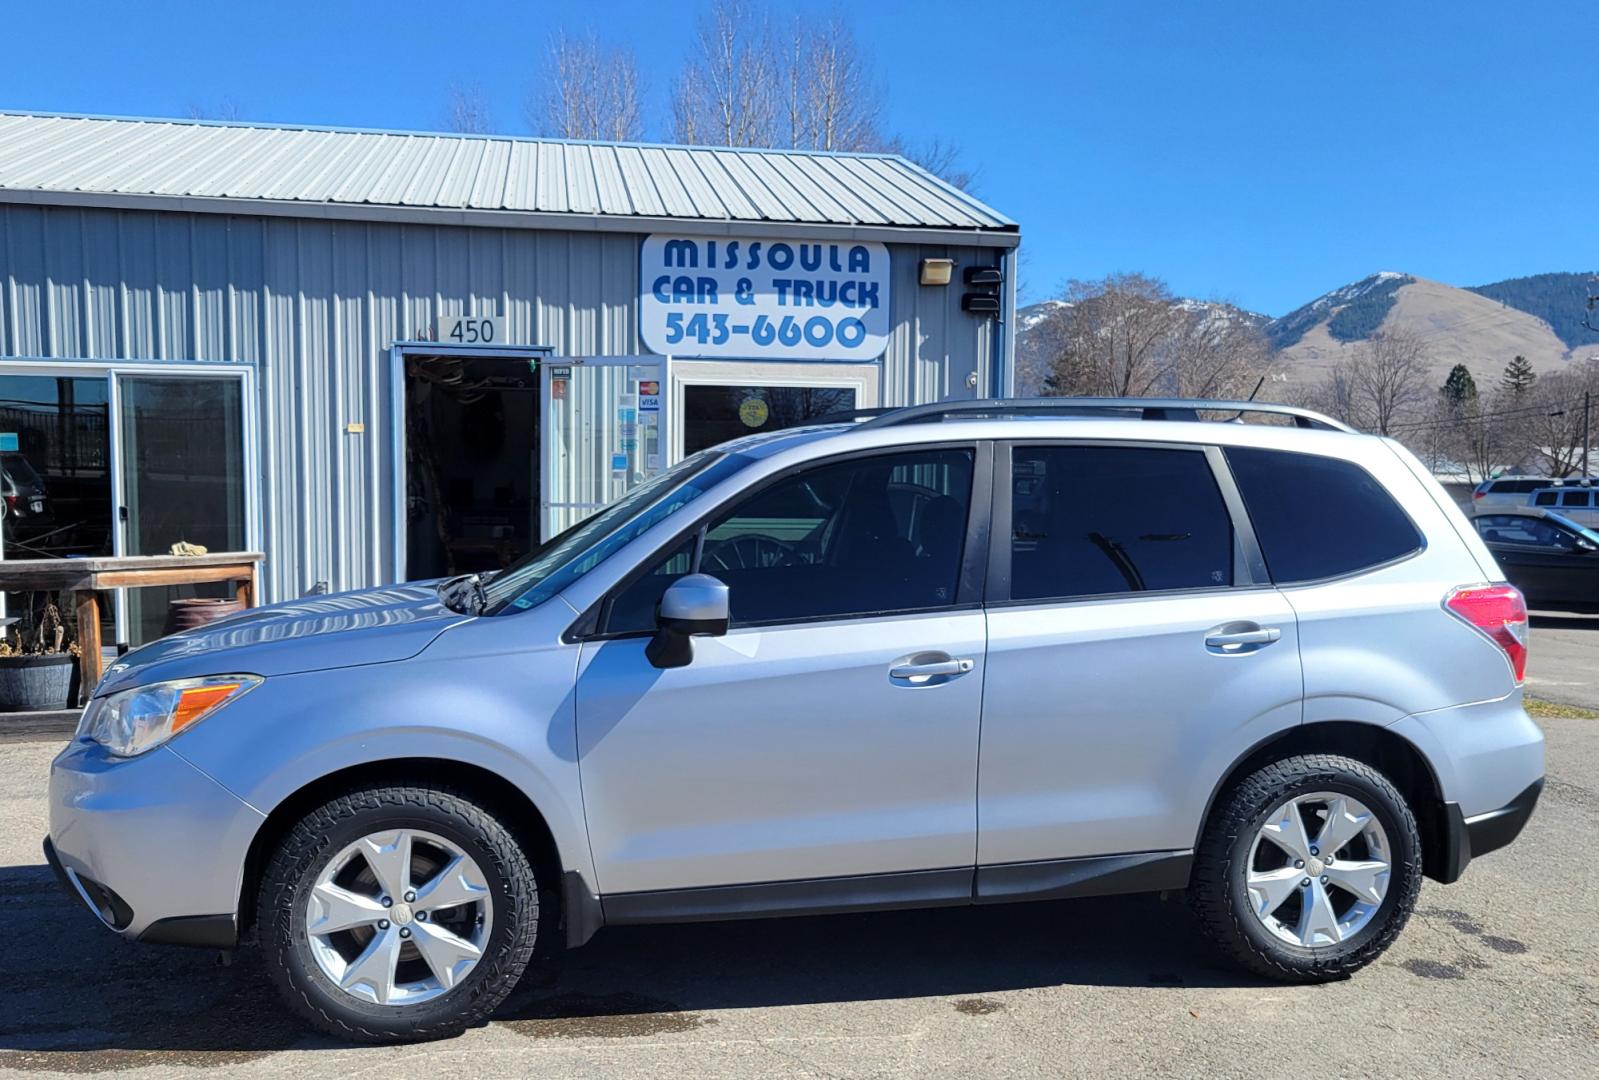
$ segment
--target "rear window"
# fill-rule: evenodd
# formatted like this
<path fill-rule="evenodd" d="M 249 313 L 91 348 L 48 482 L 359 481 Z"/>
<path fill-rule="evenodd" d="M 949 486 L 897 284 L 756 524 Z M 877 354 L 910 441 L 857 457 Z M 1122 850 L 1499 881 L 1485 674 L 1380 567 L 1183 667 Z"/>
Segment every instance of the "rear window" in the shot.
<path fill-rule="evenodd" d="M 1012 462 L 1011 598 L 1017 600 L 1063 599 L 1148 591 L 1228 587 L 1233 584 L 1233 523 L 1205 455 L 1197 450 L 1130 447 L 1053 445 L 1014 448 Z"/>
<path fill-rule="evenodd" d="M 1224 451 L 1240 489 L 1273 580 L 1279 584 L 1311 581 L 1347 574 L 1389 562 L 1420 549 L 1423 538 L 1387 491 L 1366 470 L 1348 462 L 1310 454 L 1237 447 Z"/>

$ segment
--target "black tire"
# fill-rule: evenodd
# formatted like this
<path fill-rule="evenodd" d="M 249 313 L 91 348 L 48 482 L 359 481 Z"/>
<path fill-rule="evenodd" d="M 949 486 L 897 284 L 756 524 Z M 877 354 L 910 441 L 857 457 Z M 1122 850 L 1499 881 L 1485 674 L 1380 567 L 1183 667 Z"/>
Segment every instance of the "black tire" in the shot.
<path fill-rule="evenodd" d="M 1403 796 L 1383 775 L 1364 763 L 1338 755 L 1315 754 L 1288 758 L 1264 767 L 1224 792 L 1213 809 L 1197 852 L 1189 892 L 1195 911 L 1206 932 L 1229 958 L 1256 974 L 1284 981 L 1312 984 L 1346 978 L 1383 954 L 1406 923 L 1415 905 L 1422 877 L 1421 843 L 1415 818 Z M 1310 947 L 1291 944 L 1272 934 L 1251 909 L 1245 882 L 1255 838 L 1270 814 L 1293 796 L 1325 791 L 1354 796 L 1371 810 L 1388 836 L 1392 869 L 1386 894 L 1372 918 L 1362 929 L 1340 943 Z"/>
<path fill-rule="evenodd" d="M 485 1020 L 516 985 L 534 951 L 539 927 L 538 888 L 530 862 L 507 828 L 493 815 L 458 792 L 437 787 L 385 786 L 352 791 L 312 810 L 288 832 L 264 869 L 259 892 L 260 941 L 270 975 L 292 1009 L 319 1029 L 341 1039 L 363 1042 L 417 1041 L 449 1037 Z M 493 920 L 481 959 L 465 978 L 438 998 L 412 1004 L 387 1007 L 359 1000 L 343 992 L 324 974 L 312 954 L 306 931 L 308 894 L 326 863 L 350 844 L 369 834 L 399 828 L 422 829 L 450 840 L 475 860 L 487 879 L 493 903 Z"/>

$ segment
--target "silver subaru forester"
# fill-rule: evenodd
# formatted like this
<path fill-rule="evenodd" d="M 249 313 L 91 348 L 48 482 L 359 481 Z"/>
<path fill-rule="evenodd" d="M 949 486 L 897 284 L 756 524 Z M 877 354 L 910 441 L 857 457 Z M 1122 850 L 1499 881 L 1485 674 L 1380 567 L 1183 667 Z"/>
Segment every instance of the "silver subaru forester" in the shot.
<path fill-rule="evenodd" d="M 1522 708 L 1527 610 L 1463 515 L 1405 448 L 1298 409 L 1222 402 L 1051 400 L 927 405 L 746 438 L 694 455 L 501 572 L 280 603 L 151 644 L 112 666 L 51 774 L 49 856 L 70 892 L 124 938 L 226 949 L 257 942 L 291 1008 L 345 1039 L 392 1040 L 447 1036 L 490 1015 L 538 951 L 581 945 L 604 925 L 1029 900 L 1186 888 L 1202 925 L 1225 953 L 1256 972 L 1300 983 L 1344 977 L 1378 957 L 1405 924 L 1424 876 L 1452 883 L 1472 858 L 1511 842 L 1529 818 L 1543 784 L 1543 737 Z"/>

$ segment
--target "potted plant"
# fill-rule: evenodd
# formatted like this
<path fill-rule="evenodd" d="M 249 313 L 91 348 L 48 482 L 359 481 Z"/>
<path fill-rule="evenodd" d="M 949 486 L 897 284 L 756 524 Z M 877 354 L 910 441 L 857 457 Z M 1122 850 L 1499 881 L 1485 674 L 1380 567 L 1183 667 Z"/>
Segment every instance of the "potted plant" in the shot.
<path fill-rule="evenodd" d="M 80 649 L 76 643 L 66 643 L 66 630 L 56 603 L 47 603 L 36 625 L 24 633 L 8 625 L 0 642 L 0 711 L 62 710 L 68 708 L 71 700 Z"/>

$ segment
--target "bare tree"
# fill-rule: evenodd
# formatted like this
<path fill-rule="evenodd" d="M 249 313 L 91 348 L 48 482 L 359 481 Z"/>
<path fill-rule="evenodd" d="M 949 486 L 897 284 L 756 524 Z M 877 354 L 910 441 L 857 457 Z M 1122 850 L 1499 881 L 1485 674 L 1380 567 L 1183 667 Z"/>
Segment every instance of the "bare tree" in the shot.
<path fill-rule="evenodd" d="M 1400 420 L 1424 405 L 1429 367 L 1427 349 L 1420 339 L 1406 331 L 1378 331 L 1350 350 L 1346 358 L 1335 367 L 1329 381 L 1338 384 L 1334 396 L 1350 414 L 1341 418 L 1357 426 L 1386 436 L 1392 434 Z"/>
<path fill-rule="evenodd" d="M 1066 395 L 1231 397 L 1244 395 L 1267 369 L 1271 352 L 1261 332 L 1223 304 L 1195 304 L 1175 298 L 1164 282 L 1139 274 L 1116 274 L 1096 282 L 1071 281 L 1062 303 L 1030 333 L 1038 335 L 1047 369 L 1046 392 Z"/>
<path fill-rule="evenodd" d="M 558 31 L 551 41 L 548 64 L 541 85 L 530 98 L 526 109 L 529 125 L 536 134 L 561 138 L 635 142 L 643 135 L 642 83 L 636 58 L 630 49 L 605 47 L 592 35 L 577 38 Z"/>
<path fill-rule="evenodd" d="M 876 126 L 881 109 L 881 95 L 847 25 L 838 17 L 811 25 L 795 17 L 786 51 L 786 103 L 789 126 L 789 147 L 828 151 L 867 151 L 883 145 Z"/>
<path fill-rule="evenodd" d="M 975 193 L 981 169 L 966 166 L 961 149 L 955 144 L 939 137 L 920 143 L 911 142 L 896 136 L 884 144 L 883 151 L 901 155 L 954 187 L 969 193 Z"/>
<path fill-rule="evenodd" d="M 231 96 L 223 96 L 214 107 L 191 101 L 185 111 L 187 118 L 195 120 L 209 120 L 227 122 L 237 122 L 243 119 L 241 107 Z"/>
<path fill-rule="evenodd" d="M 674 137 L 682 143 L 749 147 L 775 146 L 781 102 L 780 58 L 765 13 L 743 0 L 716 0 L 697 25 L 693 55 L 674 86 L 672 97 Z"/>
<path fill-rule="evenodd" d="M 1565 371 L 1540 375 L 1534 385 L 1519 396 L 1527 413 L 1518 418 L 1532 454 L 1540 458 L 1548 474 L 1557 477 L 1569 476 L 1580 469 L 1583 457 L 1583 397 L 1585 392 L 1599 394 L 1599 361 L 1591 360 Z"/>
<path fill-rule="evenodd" d="M 479 83 L 452 81 L 449 86 L 444 122 L 445 130 L 466 134 L 487 134 L 493 131 L 486 95 Z"/>

